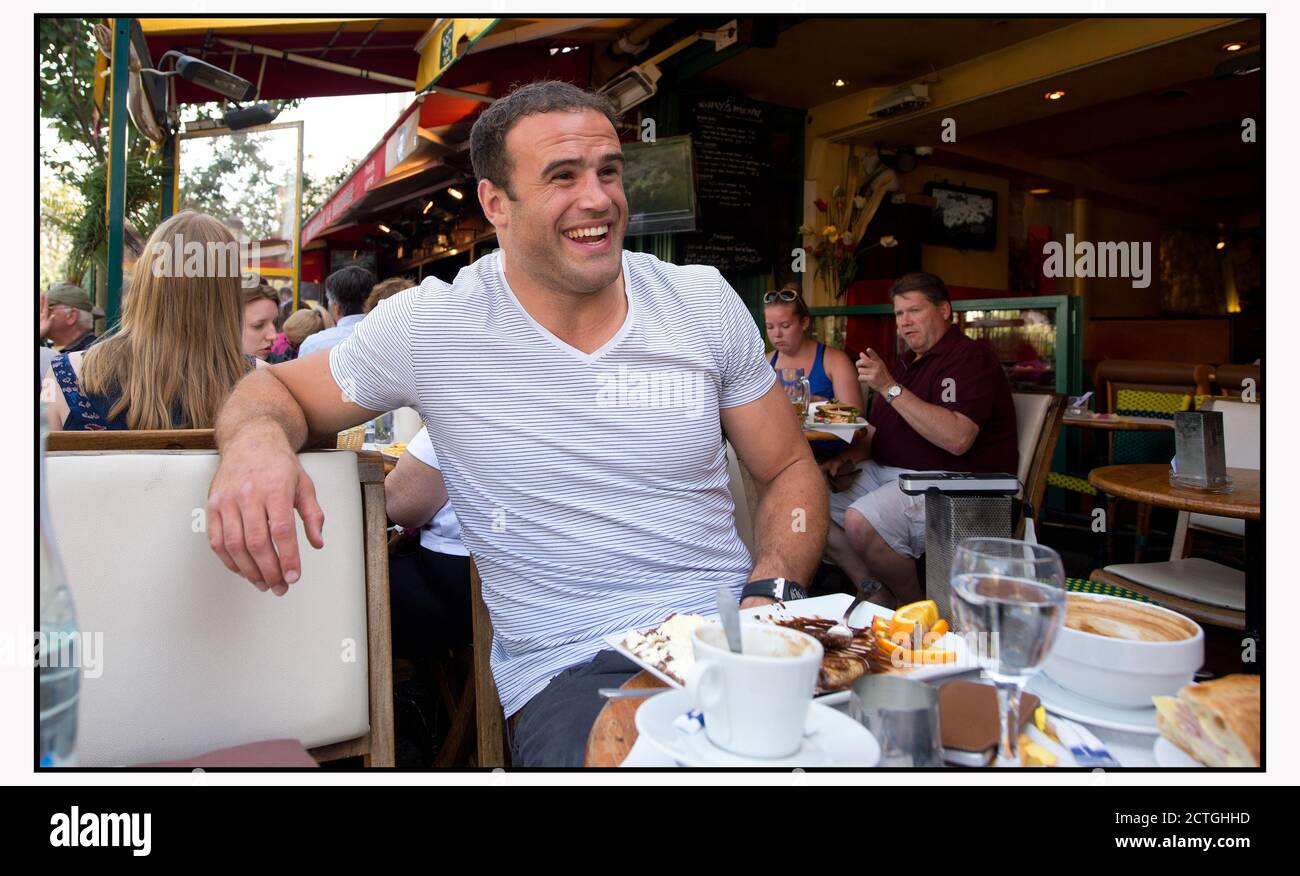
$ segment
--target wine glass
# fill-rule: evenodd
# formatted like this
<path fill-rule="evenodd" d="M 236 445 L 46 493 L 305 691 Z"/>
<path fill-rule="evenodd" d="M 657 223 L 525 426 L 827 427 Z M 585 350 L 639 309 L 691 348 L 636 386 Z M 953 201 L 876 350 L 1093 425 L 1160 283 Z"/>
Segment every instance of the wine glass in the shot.
<path fill-rule="evenodd" d="M 1020 699 L 1023 686 L 1035 675 L 1052 648 L 1065 617 L 1066 598 L 1064 570 L 1060 556 L 1049 547 L 1005 538 L 965 538 L 958 546 L 953 557 L 950 579 L 954 613 L 962 630 L 987 636 L 976 650 L 981 666 L 997 688 L 1001 722 L 1001 736 L 997 766 L 1019 766 Z"/>

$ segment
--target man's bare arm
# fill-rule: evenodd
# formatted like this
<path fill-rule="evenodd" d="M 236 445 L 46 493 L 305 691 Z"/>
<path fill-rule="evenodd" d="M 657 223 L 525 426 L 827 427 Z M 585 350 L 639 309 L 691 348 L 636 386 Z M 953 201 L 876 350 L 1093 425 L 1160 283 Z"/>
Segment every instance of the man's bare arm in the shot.
<path fill-rule="evenodd" d="M 893 401 L 893 406 L 910 426 L 927 441 L 956 456 L 964 455 L 973 444 L 978 435 L 979 427 L 965 415 L 935 404 L 925 402 L 909 390 L 904 389 L 901 395 Z"/>
<path fill-rule="evenodd" d="M 448 494 L 440 471 L 407 452 L 401 456 L 394 470 L 387 475 L 385 482 L 386 511 L 389 519 L 407 529 L 419 528 L 427 524 L 448 501 Z"/>
<path fill-rule="evenodd" d="M 791 411 L 789 401 L 777 385 L 764 396 L 748 404 L 721 410 L 722 425 L 740 460 L 753 477 L 760 495 L 755 524 L 755 555 L 750 581 L 783 576 L 807 585 L 815 571 L 825 546 L 828 521 L 828 497 L 823 477 Z"/>
<path fill-rule="evenodd" d="M 969 450 L 978 435 L 979 428 L 970 418 L 942 406 L 924 401 L 905 387 L 892 404 L 899 414 L 915 431 L 932 444 L 956 456 L 962 455 Z M 874 350 L 868 348 L 859 357 L 857 365 L 859 378 L 878 393 L 883 394 L 896 383 L 882 359 Z M 888 403 L 883 397 L 876 402 L 883 405 Z"/>
<path fill-rule="evenodd" d="M 269 589 L 281 596 L 301 576 L 301 566 L 293 514 L 296 507 L 311 545 L 323 548 L 323 515 L 315 496 L 314 487 L 296 456 L 310 435 L 327 435 L 377 416 L 347 399 L 330 374 L 327 351 L 296 361 L 254 371 L 238 384 L 218 416 L 215 436 L 222 456 L 208 495 L 207 524 L 210 547 L 230 570 L 243 576 L 263 591 Z"/>

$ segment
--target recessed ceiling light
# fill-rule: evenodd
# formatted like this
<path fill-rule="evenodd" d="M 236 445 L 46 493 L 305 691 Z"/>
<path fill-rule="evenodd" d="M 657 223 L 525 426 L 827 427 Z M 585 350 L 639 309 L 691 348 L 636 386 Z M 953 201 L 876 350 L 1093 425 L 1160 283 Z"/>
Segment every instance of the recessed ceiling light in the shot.
<path fill-rule="evenodd" d="M 450 195 L 454 198 L 458 200 L 463 199 L 464 195 L 457 189 L 453 187 L 449 187 L 447 190 Z"/>
<path fill-rule="evenodd" d="M 1051 193 L 1051 188 L 1040 187 L 1029 189 L 1029 193 L 1035 195 L 1043 195 Z"/>
<path fill-rule="evenodd" d="M 1054 101 L 1062 99 L 1065 95 L 1065 90 L 1055 90 L 1048 92 L 1044 95 L 1045 99 Z"/>
<path fill-rule="evenodd" d="M 1226 248 L 1226 239 L 1221 237 L 1216 243 L 1216 250 L 1222 250 Z"/>
<path fill-rule="evenodd" d="M 843 87 L 847 85 L 846 81 L 842 79 L 837 78 L 834 83 L 833 83 L 835 87 Z"/>
<path fill-rule="evenodd" d="M 390 228 L 383 224 L 378 224 L 378 228 L 385 233 L 390 233 Z"/>
<path fill-rule="evenodd" d="M 1225 44 L 1221 47 L 1222 51 L 1229 53 L 1238 52 L 1247 47 L 1248 43 L 1244 41 L 1233 41 Z"/>

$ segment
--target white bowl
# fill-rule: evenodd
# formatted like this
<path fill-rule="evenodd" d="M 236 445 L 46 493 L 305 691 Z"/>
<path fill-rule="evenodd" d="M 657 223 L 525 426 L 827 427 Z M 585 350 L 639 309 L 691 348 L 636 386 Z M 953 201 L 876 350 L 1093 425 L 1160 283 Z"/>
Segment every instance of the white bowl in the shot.
<path fill-rule="evenodd" d="M 1070 593 L 1067 599 L 1113 603 L 1135 612 L 1151 612 L 1172 616 L 1196 632 L 1189 638 L 1170 641 L 1145 641 L 1112 637 L 1065 627 L 1059 631 L 1055 645 L 1043 664 L 1042 672 L 1062 687 L 1095 701 L 1125 708 L 1152 708 L 1152 696 L 1175 696 L 1180 688 L 1190 683 L 1204 661 L 1204 632 L 1196 623 L 1183 615 L 1162 607 L 1119 597 L 1094 594 Z"/>

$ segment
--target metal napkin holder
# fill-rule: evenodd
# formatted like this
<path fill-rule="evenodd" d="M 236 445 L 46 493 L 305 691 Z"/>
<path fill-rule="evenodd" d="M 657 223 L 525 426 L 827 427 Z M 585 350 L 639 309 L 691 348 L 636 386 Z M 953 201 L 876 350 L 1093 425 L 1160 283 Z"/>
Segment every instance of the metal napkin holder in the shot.
<path fill-rule="evenodd" d="M 1176 476 L 1178 484 L 1213 490 L 1219 490 L 1229 485 L 1230 480 L 1227 473 L 1224 437 L 1223 414 L 1219 411 L 1190 411 L 1174 413 L 1176 457 Z"/>

